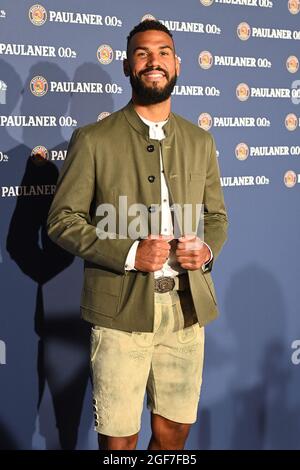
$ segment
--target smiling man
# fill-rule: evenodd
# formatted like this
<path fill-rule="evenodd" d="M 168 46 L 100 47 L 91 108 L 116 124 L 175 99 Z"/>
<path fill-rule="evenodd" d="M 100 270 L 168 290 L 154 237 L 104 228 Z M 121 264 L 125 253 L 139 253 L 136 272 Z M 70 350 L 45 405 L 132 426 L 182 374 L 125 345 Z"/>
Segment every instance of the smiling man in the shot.
<path fill-rule="evenodd" d="M 204 353 L 204 326 L 218 315 L 216 297 L 210 271 L 226 239 L 227 221 L 214 142 L 210 134 L 171 112 L 171 94 L 180 72 L 180 67 L 171 33 L 162 23 L 150 20 L 139 24 L 129 33 L 123 73 L 130 78 L 132 98 L 128 105 L 99 122 L 76 130 L 72 137 L 48 218 L 48 232 L 50 237 L 61 246 L 85 260 L 85 271 L 80 310 L 84 319 L 91 323 L 91 362 L 95 427 L 98 433 L 100 449 L 134 449 L 137 443 L 145 392 L 151 415 L 152 435 L 148 449 L 183 449 L 192 423 L 196 421 L 201 384 Z M 199 231 L 175 230 L 179 223 L 174 207 L 191 206 L 194 210 L 197 205 L 203 205 L 203 235 Z M 124 222 L 126 214 L 127 228 L 135 222 L 132 207 L 137 207 L 143 216 L 140 231 L 136 230 L 135 236 L 124 236 Z M 110 220 L 107 233 L 100 227 L 108 207 L 113 207 L 114 221 Z M 124 196 L 127 202 L 125 211 Z"/>

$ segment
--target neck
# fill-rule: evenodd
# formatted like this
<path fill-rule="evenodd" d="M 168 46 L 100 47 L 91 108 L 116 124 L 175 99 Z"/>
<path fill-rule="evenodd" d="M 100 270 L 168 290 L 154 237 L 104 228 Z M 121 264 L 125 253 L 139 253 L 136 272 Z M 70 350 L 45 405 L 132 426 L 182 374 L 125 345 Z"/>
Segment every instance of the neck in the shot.
<path fill-rule="evenodd" d="M 160 122 L 168 119 L 171 109 L 171 98 L 169 98 L 163 102 L 151 105 L 146 105 L 140 104 L 137 97 L 133 93 L 132 97 L 133 105 L 136 112 L 144 118 L 154 122 Z"/>

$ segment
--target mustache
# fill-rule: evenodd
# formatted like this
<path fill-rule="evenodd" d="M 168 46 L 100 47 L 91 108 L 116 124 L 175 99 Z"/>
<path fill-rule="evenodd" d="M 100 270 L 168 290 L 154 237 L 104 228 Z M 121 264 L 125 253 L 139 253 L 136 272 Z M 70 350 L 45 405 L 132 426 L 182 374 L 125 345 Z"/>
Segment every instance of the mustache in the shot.
<path fill-rule="evenodd" d="M 138 73 L 139 79 L 143 74 L 154 71 L 159 71 L 165 74 L 166 78 L 169 79 L 169 75 L 167 71 L 158 66 L 159 67 L 148 67 L 139 72 L 139 75 Z"/>

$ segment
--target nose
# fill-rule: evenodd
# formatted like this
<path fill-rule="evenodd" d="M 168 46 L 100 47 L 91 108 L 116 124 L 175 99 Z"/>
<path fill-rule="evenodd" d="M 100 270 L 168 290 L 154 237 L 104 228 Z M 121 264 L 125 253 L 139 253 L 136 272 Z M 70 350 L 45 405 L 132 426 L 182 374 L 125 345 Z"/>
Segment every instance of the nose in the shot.
<path fill-rule="evenodd" d="M 154 52 L 152 52 L 148 54 L 147 66 L 150 66 L 155 67 L 160 65 L 159 58 L 159 54 Z"/>

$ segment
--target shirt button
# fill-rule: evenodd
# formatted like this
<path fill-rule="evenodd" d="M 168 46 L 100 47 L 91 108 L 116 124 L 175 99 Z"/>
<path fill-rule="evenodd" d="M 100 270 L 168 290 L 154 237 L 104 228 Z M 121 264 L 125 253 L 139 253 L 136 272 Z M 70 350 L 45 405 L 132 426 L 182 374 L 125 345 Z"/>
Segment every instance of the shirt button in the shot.
<path fill-rule="evenodd" d="M 167 202 L 167 199 L 163 199 L 163 202 Z"/>
<path fill-rule="evenodd" d="M 154 149 L 154 145 L 148 145 L 147 148 L 148 153 L 149 152 L 153 152 L 155 148 Z"/>
<path fill-rule="evenodd" d="M 155 179 L 155 176 L 151 175 L 149 176 L 148 177 L 148 181 L 151 183 L 153 183 Z"/>

